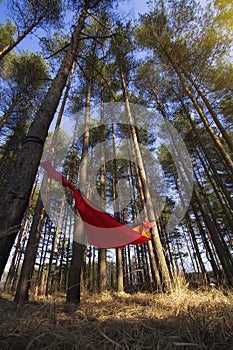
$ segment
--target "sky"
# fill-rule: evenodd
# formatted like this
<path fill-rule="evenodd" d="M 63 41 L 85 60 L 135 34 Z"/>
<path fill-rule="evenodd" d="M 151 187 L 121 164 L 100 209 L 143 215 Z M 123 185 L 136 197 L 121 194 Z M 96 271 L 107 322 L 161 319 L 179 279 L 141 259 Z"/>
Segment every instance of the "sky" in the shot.
<path fill-rule="evenodd" d="M 139 14 L 145 13 L 149 9 L 148 4 L 148 0 L 127 0 L 122 2 L 124 3 L 120 5 L 119 4 L 119 9 L 123 17 L 127 18 L 131 16 L 132 20 L 136 20 L 139 16 Z M 22 50 L 27 50 L 35 52 L 40 51 L 40 49 L 38 45 L 39 41 L 37 37 L 34 35 L 30 35 L 30 34 L 17 46 L 16 50 L 18 50 L 20 54 L 21 52 L 22 54 Z M 7 13 L 10 13 L 9 12 L 6 5 L 7 5 L 8 0 L 0 0 L 0 24 L 5 24 L 6 18 L 8 18 Z M 206 4 L 206 0 L 200 0 L 201 5 L 202 4 Z M 41 36 L 46 35 L 42 30 Z"/>
<path fill-rule="evenodd" d="M 130 16 L 133 20 L 137 20 L 139 13 L 143 13 L 147 11 L 148 9 L 147 0 L 126 0 L 119 8 L 124 18 L 124 15 L 126 18 Z M 38 43 L 39 42 L 35 35 L 30 35 L 30 34 L 17 46 L 17 50 L 21 51 L 23 49 L 35 52 L 40 50 Z M 10 17 L 6 14 L 9 13 L 9 12 L 6 5 L 7 5 L 7 0 L 2 0 L 2 2 L 0 2 L 0 24 L 5 24 L 7 18 L 9 18 Z"/>

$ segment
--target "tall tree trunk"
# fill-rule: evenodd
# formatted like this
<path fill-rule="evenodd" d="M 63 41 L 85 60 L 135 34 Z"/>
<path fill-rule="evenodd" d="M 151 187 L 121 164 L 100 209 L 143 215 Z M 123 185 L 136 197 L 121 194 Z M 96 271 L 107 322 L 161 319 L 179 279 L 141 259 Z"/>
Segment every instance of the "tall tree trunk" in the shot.
<path fill-rule="evenodd" d="M 23 264 L 19 281 L 17 288 L 15 299 L 16 302 L 23 302 L 28 300 L 28 296 L 30 285 L 31 277 L 32 277 L 40 236 L 40 230 L 38 230 L 38 225 L 42 220 L 45 215 L 41 196 L 39 195 L 36 206 L 34 211 L 34 215 L 31 229 L 25 255 L 25 261 Z M 49 152 L 48 159 L 52 158 L 54 147 L 56 143 L 59 129 L 66 102 L 68 97 L 68 94 L 72 79 L 74 69 L 75 65 L 73 64 L 71 69 L 69 81 L 67 85 L 58 116 Z M 48 271 L 48 276 L 46 288 L 46 295 L 48 291 L 48 287 L 49 275 L 51 267 L 49 262 Z M 44 187 L 47 183 L 47 176 L 44 176 L 41 187 Z M 53 244 L 52 251 L 53 251 L 55 244 Z M 55 232 L 57 233 L 58 228 Z M 51 255 L 53 254 L 51 251 Z M 55 242 L 55 236 L 54 239 Z"/>
<path fill-rule="evenodd" d="M 105 164 L 104 166 L 105 160 L 105 151 L 103 135 L 104 130 L 103 129 L 104 117 L 103 112 L 104 114 L 104 92 L 103 83 L 101 80 L 101 118 L 100 123 L 101 127 L 100 134 L 101 151 L 100 160 L 101 167 L 100 168 L 100 195 L 102 199 L 105 199 Z M 106 249 L 100 248 L 98 250 L 98 288 L 100 293 L 106 291 L 107 289 L 107 270 L 106 253 Z"/>
<path fill-rule="evenodd" d="M 120 68 L 121 82 L 125 103 L 133 141 L 134 146 L 138 164 L 142 181 L 146 199 L 146 203 L 149 219 L 150 221 L 154 222 L 152 229 L 152 240 L 155 248 L 159 270 L 161 274 L 163 291 L 168 292 L 171 290 L 171 282 L 169 273 L 167 265 L 163 251 L 163 249 L 158 230 L 156 223 L 156 218 L 154 213 L 153 206 L 147 181 L 144 166 L 142 159 L 138 141 L 136 131 L 130 109 L 126 85 L 124 77 L 124 73 L 121 67 Z"/>
<path fill-rule="evenodd" d="M 119 210 L 118 202 L 116 206 L 116 202 L 115 204 L 117 189 L 116 187 L 117 183 L 117 172 L 116 155 L 115 134 L 115 129 L 113 121 L 113 117 L 112 119 L 112 131 L 111 129 L 112 136 L 113 156 L 113 176 L 112 189 L 113 193 L 114 209 L 115 214 L 115 218 L 119 221 L 120 221 Z M 117 247 L 116 252 L 116 275 L 117 291 L 119 292 L 123 292 L 124 290 L 123 270 L 122 249 Z"/>
<path fill-rule="evenodd" d="M 187 79 L 189 80 L 196 90 L 198 94 L 202 99 L 206 106 L 209 112 L 215 123 L 222 135 L 228 145 L 231 152 L 233 152 L 233 144 L 231 140 L 229 135 L 226 130 L 221 123 L 215 112 L 206 96 L 205 95 L 201 90 L 198 85 L 186 71 L 183 67 L 180 67 L 182 72 Z"/>
<path fill-rule="evenodd" d="M 158 267 L 158 263 L 155 256 L 154 247 L 151 240 L 147 242 L 149 255 L 151 270 L 152 275 L 153 279 L 153 283 L 157 291 L 162 291 L 162 284 L 160 276 Z M 137 185 L 140 196 L 140 200 L 144 203 L 145 208 L 145 221 L 149 220 L 149 216 L 148 212 L 147 207 L 145 204 L 146 203 L 146 199 L 143 186 L 143 183 L 140 171 L 138 166 L 135 163 L 134 168 L 137 178 Z M 130 152 L 135 156 L 135 150 L 131 148 Z"/>
<path fill-rule="evenodd" d="M 216 147 L 216 149 L 223 158 L 232 174 L 233 174 L 233 162 L 230 156 L 225 149 L 218 136 L 214 131 L 205 115 L 203 110 L 202 108 L 193 94 L 191 90 L 185 82 L 180 73 L 179 77 L 184 88 L 187 94 L 190 98 L 200 117 L 206 129 L 214 143 Z"/>
<path fill-rule="evenodd" d="M 7 244 L 12 246 L 18 231 L 29 200 L 31 191 L 33 184 L 43 151 L 43 145 L 44 141 L 47 136 L 49 127 L 52 121 L 58 105 L 70 71 L 80 45 L 80 36 L 82 31 L 85 26 L 85 21 L 90 0 L 86 0 L 79 18 L 77 26 L 74 29 L 71 41 L 57 74 L 53 81 L 52 85 L 47 94 L 30 128 L 16 163 L 6 190 L 3 194 L 0 199 L 0 246 L 4 245 L 6 237 L 10 235 L 10 240 Z"/>
<path fill-rule="evenodd" d="M 224 160 L 232 174 L 233 174 L 233 162 L 230 156 L 224 147 L 218 136 L 213 129 L 210 124 L 201 106 L 188 85 L 185 80 L 184 76 L 184 72 L 181 73 L 181 69 L 180 68 L 171 56 L 170 54 L 165 47 L 158 37 L 156 38 L 157 42 L 161 50 L 170 63 L 172 68 L 173 68 L 179 79 L 184 89 L 184 90 L 192 102 L 204 125 L 211 138 L 212 139 L 217 151 Z M 224 134 L 225 137 L 228 138 L 228 135 Z M 207 103 L 207 99 L 203 102 Z M 200 95 L 203 100 L 203 93 L 202 96 Z M 210 105 L 206 106 L 210 108 Z M 194 87 L 198 88 L 197 85 Z M 200 90 L 199 89 L 199 94 L 200 94 Z M 214 121 L 218 122 L 217 120 Z M 218 126 L 220 126 L 219 123 Z"/>
<path fill-rule="evenodd" d="M 79 237 L 83 236 L 84 232 L 84 227 L 83 223 L 80 219 L 75 225 L 75 229 L 73 243 L 72 253 L 72 257 L 68 280 L 68 288 L 66 301 L 70 303 L 78 304 L 80 303 L 81 283 L 81 272 L 84 254 L 84 250 L 85 246 L 79 242 L 75 241 L 75 237 Z M 80 191 L 85 195 L 87 192 L 86 186 L 87 174 L 88 158 L 88 154 L 90 134 L 89 127 L 90 129 L 90 113 L 91 91 L 92 83 L 91 78 L 87 83 L 86 101 L 85 122 L 85 128 L 83 136 L 82 159 L 80 171 L 79 186 Z"/>
<path fill-rule="evenodd" d="M 208 153 L 208 151 L 204 145 L 198 132 L 190 115 L 185 105 L 181 99 L 179 99 L 183 108 L 192 128 L 193 133 L 194 132 L 196 140 L 198 140 L 198 144 L 200 145 L 201 150 L 203 153 L 198 152 L 202 158 L 204 154 L 204 156 L 208 163 L 208 167 L 210 167 L 210 174 L 214 179 L 220 188 L 220 192 L 221 192 L 223 196 L 227 206 L 229 206 L 233 211 L 233 201 L 231 197 L 229 192 L 227 191 L 226 187 L 213 164 L 212 160 Z"/>

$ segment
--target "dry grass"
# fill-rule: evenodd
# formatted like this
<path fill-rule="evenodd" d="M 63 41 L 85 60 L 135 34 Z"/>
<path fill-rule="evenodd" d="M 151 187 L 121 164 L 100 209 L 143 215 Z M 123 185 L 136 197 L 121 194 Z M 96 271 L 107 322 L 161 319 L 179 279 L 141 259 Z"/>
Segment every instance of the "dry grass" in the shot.
<path fill-rule="evenodd" d="M 171 295 L 149 294 L 119 294 L 89 295 L 83 296 L 80 307 L 66 304 L 60 297 L 46 301 L 32 302 L 21 307 L 17 307 L 5 294 L 0 299 L 0 350 L 21 349 L 78 349 L 83 350 L 88 349 L 99 350 L 124 349 L 141 350 L 145 349 L 166 350 L 186 350 L 211 349 L 228 350 L 233 349 L 233 291 L 222 292 L 217 290 L 207 291 L 200 290 L 194 291 L 178 287 Z"/>

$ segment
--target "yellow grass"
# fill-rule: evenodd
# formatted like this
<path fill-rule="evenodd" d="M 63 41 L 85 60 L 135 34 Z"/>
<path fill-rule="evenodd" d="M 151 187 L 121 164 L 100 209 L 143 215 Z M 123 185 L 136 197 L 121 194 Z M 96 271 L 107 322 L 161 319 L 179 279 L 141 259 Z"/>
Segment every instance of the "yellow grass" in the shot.
<path fill-rule="evenodd" d="M 171 295 L 137 293 L 132 295 L 128 294 L 107 293 L 102 295 L 83 295 L 80 307 L 64 303 L 64 299 L 58 296 L 45 301 L 30 302 L 22 307 L 17 306 L 10 300 L 9 296 L 3 294 L 0 300 L 0 350 L 19 349 L 78 349 L 82 350 L 89 349 L 98 350 L 125 349 L 139 350 L 148 349 L 158 350 L 209 349 L 229 350 L 233 349 L 233 291 L 207 290 L 191 291 L 187 288 L 178 286 Z"/>

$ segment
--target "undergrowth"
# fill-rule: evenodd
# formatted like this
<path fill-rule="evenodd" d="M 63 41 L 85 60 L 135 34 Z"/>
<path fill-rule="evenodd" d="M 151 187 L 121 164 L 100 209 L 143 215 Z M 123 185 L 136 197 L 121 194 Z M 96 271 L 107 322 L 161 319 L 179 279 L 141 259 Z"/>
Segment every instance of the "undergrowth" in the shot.
<path fill-rule="evenodd" d="M 210 349 L 229 350 L 233 349 L 233 290 L 220 291 L 215 289 L 209 290 L 198 290 L 192 291 L 185 287 L 179 286 L 170 294 L 148 294 L 144 293 L 128 294 L 107 293 L 100 295 L 83 295 L 79 306 L 64 303 L 64 296 L 52 297 L 46 300 L 36 300 L 24 305 L 18 306 L 14 304 L 9 295 L 3 294 L 0 300 L 0 350 L 19 349 L 62 349 L 66 350 L 73 349 L 83 350 L 88 349 L 99 350 L 126 349 L 139 350 L 149 349 L 158 350 L 186 350 Z"/>

